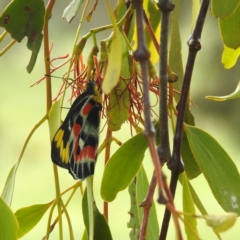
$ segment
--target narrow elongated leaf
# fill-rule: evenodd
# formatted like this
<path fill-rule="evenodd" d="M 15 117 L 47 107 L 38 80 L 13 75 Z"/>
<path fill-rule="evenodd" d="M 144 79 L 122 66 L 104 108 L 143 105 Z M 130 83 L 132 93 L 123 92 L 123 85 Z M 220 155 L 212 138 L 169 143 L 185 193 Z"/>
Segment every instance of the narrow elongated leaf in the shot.
<path fill-rule="evenodd" d="M 16 240 L 17 238 L 18 224 L 16 219 L 13 213 L 9 207 L 1 197 L 0 198 L 0 240 Z"/>
<path fill-rule="evenodd" d="M 206 96 L 207 99 L 217 101 L 224 101 L 232 99 L 240 98 L 240 82 L 239 82 L 237 87 L 235 91 L 232 93 L 228 95 L 224 96 Z"/>
<path fill-rule="evenodd" d="M 101 186 L 101 196 L 105 201 L 110 202 L 114 200 L 118 192 L 125 189 L 131 182 L 137 173 L 142 163 L 147 146 L 147 142 L 143 134 L 140 133 L 129 140 L 125 143 L 115 152 L 106 165 L 103 176 Z"/>
<path fill-rule="evenodd" d="M 50 138 L 52 139 L 54 136 L 60 125 L 60 118 L 61 120 L 60 116 L 61 104 L 61 99 L 57 100 L 59 101 L 54 102 L 49 112 L 49 124 Z"/>
<path fill-rule="evenodd" d="M 196 213 L 195 208 L 190 190 L 188 184 L 188 180 L 185 173 L 182 173 L 181 176 L 182 183 L 183 189 L 182 194 L 183 204 L 183 208 L 184 212 L 193 214 L 194 216 Z M 188 225 L 184 225 L 185 229 L 185 232 L 189 240 L 193 239 L 197 239 L 199 236 L 197 228 L 197 219 L 191 216 L 184 215 L 184 219 L 187 224 L 188 222 Z"/>
<path fill-rule="evenodd" d="M 207 211 L 206 210 L 198 196 L 196 192 L 189 181 L 188 182 L 188 187 L 191 194 L 192 200 L 193 198 L 194 203 L 198 209 L 201 213 L 203 215 L 208 215 Z M 220 240 L 221 240 L 221 238 L 219 234 L 220 233 L 217 233 L 213 228 L 213 232 L 217 235 L 215 236 Z M 182 184 L 181 178 L 179 178 L 179 180 Z"/>
<path fill-rule="evenodd" d="M 130 219 L 128 223 L 127 222 L 127 227 L 131 229 L 129 234 L 130 240 L 137 240 L 139 239 L 140 227 L 140 223 L 138 213 L 138 208 L 139 208 L 137 200 L 136 187 L 136 179 L 135 177 L 130 185 L 129 184 L 128 190 L 130 198 L 130 204 L 131 202 L 130 209 L 128 212 Z"/>
<path fill-rule="evenodd" d="M 18 238 L 20 238 L 30 231 L 31 229 L 35 227 L 45 213 L 52 204 L 54 202 L 50 202 L 46 204 L 38 204 L 27 207 L 22 208 L 18 210 L 17 210 L 15 214 L 19 224 Z"/>
<path fill-rule="evenodd" d="M 94 239 L 101 240 L 112 240 L 112 238 L 110 230 L 106 220 L 104 216 L 99 211 L 96 205 L 94 204 L 93 208 L 94 216 Z M 84 223 L 86 228 L 88 229 L 89 227 L 88 208 L 87 194 L 87 190 L 86 188 L 82 201 L 82 208 Z M 82 239 L 88 239 L 87 236 L 87 232 L 85 231 L 83 235 Z"/>
<path fill-rule="evenodd" d="M 199 129 L 185 124 L 184 127 L 185 132 L 186 132 L 190 147 L 195 158 L 211 189 L 213 194 L 220 205 L 225 211 L 230 212 L 235 212 L 240 214 L 240 193 L 239 189 L 240 183 L 240 178 L 239 173 L 235 165 L 229 156 L 216 140 L 207 133 Z"/>
<path fill-rule="evenodd" d="M 14 190 L 15 182 L 16 173 L 20 162 L 19 161 L 15 163 L 9 173 L 7 179 L 1 196 L 10 207 L 11 205 L 12 199 Z"/>
<path fill-rule="evenodd" d="M 149 216 L 147 229 L 146 240 L 158 239 L 159 231 L 158 219 L 157 216 L 155 203 L 153 202 L 151 207 Z M 139 206 L 145 198 L 148 190 L 149 189 L 149 185 L 146 173 L 142 165 L 137 176 L 137 205 Z M 138 211 L 140 223 L 142 221 L 143 213 L 143 208 L 139 207 L 138 206 Z"/>
<path fill-rule="evenodd" d="M 119 80 L 120 72 L 121 72 L 122 54 L 122 46 L 121 35 L 119 30 L 117 26 L 111 10 L 109 5 L 107 3 L 108 9 L 108 10 L 113 26 L 113 28 L 114 32 L 112 38 L 111 47 L 108 59 L 108 64 L 106 74 L 104 77 L 104 80 L 102 85 L 102 89 L 104 93 L 109 94 L 114 86 L 116 86 Z"/>
<path fill-rule="evenodd" d="M 174 0 L 173 3 L 175 4 L 175 8 L 172 14 L 172 23 L 171 36 L 169 54 L 169 65 L 173 72 L 177 73 L 178 77 L 177 81 L 173 83 L 175 91 L 176 90 L 181 91 L 182 84 L 183 80 L 183 65 L 182 61 L 181 44 L 181 39 L 179 27 L 179 16 L 180 0 Z M 180 97 L 180 95 L 175 93 L 174 98 L 178 101 Z"/>

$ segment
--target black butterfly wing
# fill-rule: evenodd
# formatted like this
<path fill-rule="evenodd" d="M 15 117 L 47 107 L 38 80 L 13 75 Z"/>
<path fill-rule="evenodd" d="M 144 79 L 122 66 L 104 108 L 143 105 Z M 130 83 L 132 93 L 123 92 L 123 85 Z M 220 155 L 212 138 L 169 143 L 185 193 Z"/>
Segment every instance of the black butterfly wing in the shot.
<path fill-rule="evenodd" d="M 51 156 L 54 163 L 61 167 L 68 169 L 72 176 L 76 179 L 83 179 L 90 175 L 93 175 L 94 169 L 95 160 L 97 156 L 98 136 L 98 131 L 100 119 L 99 118 L 99 112 L 101 109 L 101 104 L 95 101 L 93 96 L 94 92 L 94 85 L 91 81 L 88 85 L 87 90 L 75 100 L 66 117 L 64 121 L 56 133 L 53 139 L 52 144 Z"/>
<path fill-rule="evenodd" d="M 83 106 L 80 116 L 83 121 L 81 130 L 78 136 L 73 144 L 75 144 L 71 148 L 73 152 L 70 158 L 70 164 L 69 171 L 74 178 L 83 179 L 94 174 L 94 169 L 95 163 L 97 156 L 99 128 L 100 119 L 99 116 L 99 111 L 101 110 L 101 106 L 97 103 L 91 99 Z"/>

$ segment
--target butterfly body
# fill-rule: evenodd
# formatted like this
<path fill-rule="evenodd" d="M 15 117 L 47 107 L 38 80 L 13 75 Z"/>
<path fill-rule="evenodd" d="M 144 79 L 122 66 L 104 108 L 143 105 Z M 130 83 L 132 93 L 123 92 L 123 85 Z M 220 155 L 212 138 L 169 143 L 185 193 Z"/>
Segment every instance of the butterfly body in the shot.
<path fill-rule="evenodd" d="M 101 95 L 94 81 L 90 81 L 85 92 L 84 92 L 75 100 L 62 124 L 56 133 L 52 141 L 51 155 L 53 163 L 61 167 L 68 169 L 70 174 L 76 179 L 84 180 L 86 178 L 94 174 L 94 168 L 97 157 L 98 142 L 100 118 L 100 112 L 102 107 L 101 102 Z"/>

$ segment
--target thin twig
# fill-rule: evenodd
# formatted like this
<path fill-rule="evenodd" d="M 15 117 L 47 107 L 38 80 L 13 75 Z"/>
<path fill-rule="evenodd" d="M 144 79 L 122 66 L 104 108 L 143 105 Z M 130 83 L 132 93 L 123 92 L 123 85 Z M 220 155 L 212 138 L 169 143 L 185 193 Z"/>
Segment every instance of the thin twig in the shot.
<path fill-rule="evenodd" d="M 157 4 L 161 11 L 161 27 L 160 38 L 161 42 L 160 47 L 160 61 L 159 65 L 160 71 L 160 80 L 159 97 L 160 101 L 159 108 L 159 117 L 160 123 L 159 132 L 160 144 L 158 147 L 158 152 L 162 163 L 170 161 L 170 146 L 169 142 L 168 121 L 168 95 L 167 97 L 168 92 L 167 88 L 168 84 L 168 73 L 167 69 L 168 55 L 168 36 L 169 20 L 169 16 L 170 12 L 174 9 L 174 5 L 171 1 L 167 0 L 160 0 Z"/>

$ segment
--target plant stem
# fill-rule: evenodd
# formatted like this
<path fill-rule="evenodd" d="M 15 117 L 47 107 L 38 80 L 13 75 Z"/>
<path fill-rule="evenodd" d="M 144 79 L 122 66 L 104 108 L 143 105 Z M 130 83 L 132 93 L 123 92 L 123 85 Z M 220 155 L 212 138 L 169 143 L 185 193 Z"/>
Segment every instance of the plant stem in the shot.
<path fill-rule="evenodd" d="M 160 101 L 159 108 L 159 115 L 160 125 L 159 132 L 160 144 L 158 147 L 158 151 L 160 159 L 162 163 L 169 161 L 170 157 L 169 131 L 168 130 L 168 89 L 167 91 L 168 83 L 168 73 L 167 69 L 168 53 L 168 36 L 169 20 L 169 16 L 170 12 L 174 9 L 174 5 L 171 1 L 167 0 L 160 0 L 157 4 L 161 11 L 161 27 L 160 38 L 161 42 L 160 47 L 160 67 L 159 65 L 160 72 L 159 77 L 160 75 L 160 80 L 159 97 Z"/>
<path fill-rule="evenodd" d="M 189 53 L 182 86 L 181 96 L 178 105 L 178 113 L 174 138 L 173 146 L 173 150 L 172 157 L 168 163 L 168 167 L 172 170 L 170 185 L 170 189 L 174 197 L 176 189 L 179 174 L 183 171 L 183 167 L 181 161 L 180 155 L 181 151 L 181 146 L 183 126 L 185 111 L 187 105 L 192 74 L 196 56 L 198 51 L 201 49 L 201 45 L 200 40 L 204 22 L 209 5 L 209 0 L 202 0 L 199 12 L 193 32 L 188 41 Z M 159 240 L 165 240 L 167 235 L 168 227 L 171 214 L 166 208 L 164 216 L 160 235 Z"/>

